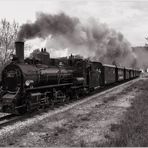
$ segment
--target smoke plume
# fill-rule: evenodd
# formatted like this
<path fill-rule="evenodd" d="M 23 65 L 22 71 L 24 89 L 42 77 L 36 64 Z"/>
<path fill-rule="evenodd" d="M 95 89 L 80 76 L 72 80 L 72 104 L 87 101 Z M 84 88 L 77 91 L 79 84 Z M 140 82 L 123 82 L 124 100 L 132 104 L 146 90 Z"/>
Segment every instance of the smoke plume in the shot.
<path fill-rule="evenodd" d="M 102 62 L 108 64 L 114 64 L 123 66 L 134 67 L 137 65 L 136 55 L 134 53 L 128 42 L 121 33 L 109 28 L 107 25 L 94 20 L 93 18 L 90 18 L 87 23 L 82 23 L 78 18 L 67 16 L 66 14 L 62 13 L 55 15 L 48 14 L 42 13 L 37 13 L 36 21 L 33 23 L 27 23 L 22 25 L 20 30 L 18 34 L 18 40 L 26 40 L 35 38 L 39 37 L 38 38 L 47 39 L 46 46 L 48 48 L 57 49 L 55 50 L 68 48 L 68 50 L 69 54 L 73 53 L 74 54 L 79 54 L 85 57 Z M 47 38 L 50 34 L 51 38 Z"/>
<path fill-rule="evenodd" d="M 50 34 L 55 35 L 61 34 L 72 33 L 74 31 L 75 27 L 79 20 L 75 18 L 71 18 L 63 13 L 62 13 L 58 15 L 53 15 L 42 13 L 37 13 L 36 21 L 33 23 L 27 23 L 22 25 L 20 30 L 18 34 L 18 40 L 22 40 L 35 38 L 37 37 L 41 38 L 45 38 L 49 36 Z"/>

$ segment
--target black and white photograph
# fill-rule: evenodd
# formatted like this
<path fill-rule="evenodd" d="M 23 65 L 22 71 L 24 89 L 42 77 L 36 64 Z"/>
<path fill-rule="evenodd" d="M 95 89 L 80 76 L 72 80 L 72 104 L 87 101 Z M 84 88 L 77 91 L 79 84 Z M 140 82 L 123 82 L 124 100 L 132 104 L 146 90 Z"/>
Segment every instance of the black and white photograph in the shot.
<path fill-rule="evenodd" d="M 0 147 L 148 147 L 148 46 L 148 0 L 0 0 Z"/>

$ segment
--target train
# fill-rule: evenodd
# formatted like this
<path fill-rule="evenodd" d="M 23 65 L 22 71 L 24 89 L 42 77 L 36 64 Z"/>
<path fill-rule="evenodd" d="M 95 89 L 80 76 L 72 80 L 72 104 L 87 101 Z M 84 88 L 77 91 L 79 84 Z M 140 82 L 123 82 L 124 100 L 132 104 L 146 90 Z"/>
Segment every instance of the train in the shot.
<path fill-rule="evenodd" d="M 16 114 L 22 114 L 36 110 L 46 107 L 53 107 L 57 103 L 62 102 L 68 102 L 72 99 L 78 99 L 79 96 L 87 94 L 95 90 L 103 87 L 107 85 L 111 85 L 115 83 L 132 79 L 140 76 L 141 71 L 137 69 L 128 68 L 115 66 L 116 65 L 107 65 L 100 62 L 92 61 L 71 55 L 66 59 L 56 59 L 50 58 L 50 54 L 46 50 L 45 48 L 40 51 L 36 56 L 36 58 L 28 58 L 24 59 L 24 42 L 18 41 L 15 43 L 16 55 L 14 55 L 11 62 L 3 68 L 1 76 L 2 78 L 2 90 L 0 94 L 0 102 L 1 112 Z"/>

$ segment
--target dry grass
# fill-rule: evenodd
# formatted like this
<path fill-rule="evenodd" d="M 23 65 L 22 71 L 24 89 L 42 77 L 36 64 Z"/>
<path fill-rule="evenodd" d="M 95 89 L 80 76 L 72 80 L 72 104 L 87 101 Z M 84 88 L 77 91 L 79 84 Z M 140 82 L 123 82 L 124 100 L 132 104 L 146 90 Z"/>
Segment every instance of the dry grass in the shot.
<path fill-rule="evenodd" d="M 148 91 L 148 80 L 144 80 L 147 81 L 147 82 L 142 81 L 144 82 L 139 84 L 139 89 L 141 90 L 141 94 L 138 95 L 134 100 L 131 107 L 128 110 L 125 116 L 124 122 L 123 120 L 120 125 L 111 125 L 111 129 L 109 130 L 116 132 L 116 130 L 119 134 L 118 137 L 112 138 L 111 138 L 109 143 L 106 143 L 102 145 L 105 146 L 125 146 L 132 147 L 130 146 L 139 147 L 139 146 L 142 147 L 148 146 L 148 139 L 147 141 L 148 133 Z"/>

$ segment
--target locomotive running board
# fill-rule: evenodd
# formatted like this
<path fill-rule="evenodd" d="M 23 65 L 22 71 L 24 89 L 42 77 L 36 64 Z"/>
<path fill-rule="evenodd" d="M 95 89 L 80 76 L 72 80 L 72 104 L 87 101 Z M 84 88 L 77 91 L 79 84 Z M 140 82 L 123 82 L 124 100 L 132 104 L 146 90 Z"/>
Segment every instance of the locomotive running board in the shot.
<path fill-rule="evenodd" d="M 31 88 L 27 88 L 27 91 L 36 90 L 41 89 L 45 89 L 57 87 L 66 86 L 72 85 L 74 83 L 64 83 L 66 84 L 61 84 L 51 85 L 43 86 Z"/>

